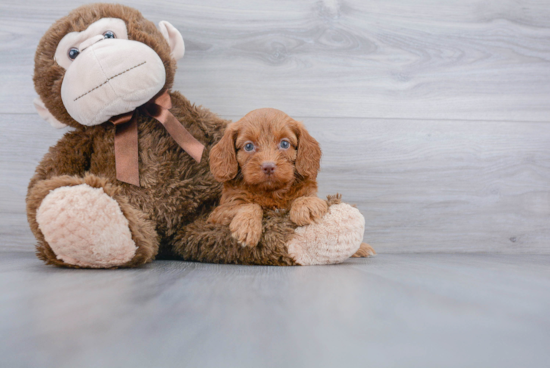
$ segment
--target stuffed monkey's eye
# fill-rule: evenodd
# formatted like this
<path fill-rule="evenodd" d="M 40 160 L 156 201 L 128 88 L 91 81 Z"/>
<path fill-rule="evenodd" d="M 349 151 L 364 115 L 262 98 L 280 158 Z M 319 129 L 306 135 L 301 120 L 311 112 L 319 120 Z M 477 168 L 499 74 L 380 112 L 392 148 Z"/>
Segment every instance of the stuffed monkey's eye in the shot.
<path fill-rule="evenodd" d="M 111 39 L 116 38 L 116 36 L 114 32 L 112 31 L 106 31 L 103 35 L 105 40 L 106 39 Z"/>
<path fill-rule="evenodd" d="M 78 48 L 73 47 L 69 49 L 68 54 L 69 58 L 72 60 L 76 59 L 80 52 L 78 49 Z"/>
<path fill-rule="evenodd" d="M 287 149 L 290 147 L 290 143 L 287 139 L 283 139 L 283 141 L 282 139 L 279 145 L 280 149 L 286 150 Z"/>
<path fill-rule="evenodd" d="M 255 147 L 253 143 L 251 142 L 247 142 L 244 146 L 244 149 L 246 152 L 250 152 L 254 151 Z"/>

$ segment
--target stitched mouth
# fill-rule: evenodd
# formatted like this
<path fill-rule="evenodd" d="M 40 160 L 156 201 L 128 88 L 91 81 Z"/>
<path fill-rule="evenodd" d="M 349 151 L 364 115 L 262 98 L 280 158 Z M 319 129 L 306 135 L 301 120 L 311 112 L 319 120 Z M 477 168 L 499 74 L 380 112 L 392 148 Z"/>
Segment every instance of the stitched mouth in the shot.
<path fill-rule="evenodd" d="M 75 98 L 73 102 L 76 101 L 81 98 L 97 89 L 101 87 L 107 83 L 111 80 L 136 68 L 145 64 L 146 62 L 147 61 L 143 61 L 143 62 L 125 70 L 107 79 L 102 83 L 85 93 L 76 98 Z"/>

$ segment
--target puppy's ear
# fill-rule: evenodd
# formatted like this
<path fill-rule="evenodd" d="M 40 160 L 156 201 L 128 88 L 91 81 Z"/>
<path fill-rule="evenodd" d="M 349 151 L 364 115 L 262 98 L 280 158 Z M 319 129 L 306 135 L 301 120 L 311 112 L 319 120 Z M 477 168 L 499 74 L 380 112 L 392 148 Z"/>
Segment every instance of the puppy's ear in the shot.
<path fill-rule="evenodd" d="M 322 153 L 319 143 L 309 134 L 302 123 L 293 120 L 292 125 L 298 138 L 297 156 L 295 165 L 298 173 L 303 176 L 315 180 L 320 168 L 320 161 Z"/>
<path fill-rule="evenodd" d="M 232 179 L 238 174 L 238 164 L 236 155 L 235 142 L 239 129 L 238 121 L 229 125 L 226 129 L 224 135 L 220 141 L 211 149 L 209 157 L 210 161 L 210 169 L 215 179 L 220 182 L 224 182 Z"/>

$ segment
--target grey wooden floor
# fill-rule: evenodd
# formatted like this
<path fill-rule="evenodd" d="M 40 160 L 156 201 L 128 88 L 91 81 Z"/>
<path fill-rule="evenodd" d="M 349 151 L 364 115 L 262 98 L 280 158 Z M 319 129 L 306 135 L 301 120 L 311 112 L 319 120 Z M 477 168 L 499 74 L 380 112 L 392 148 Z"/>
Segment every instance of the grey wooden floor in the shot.
<path fill-rule="evenodd" d="M 2 367 L 373 367 L 550 367 L 550 255 L 430 254 L 384 254 L 371 259 L 349 260 L 344 265 L 312 267 L 254 267 L 187 263 L 175 261 L 159 261 L 141 269 L 107 271 L 46 268 L 29 253 L 9 252 L 0 256 L 0 318 L 1 322 L 0 363 Z"/>
<path fill-rule="evenodd" d="M 32 106 L 34 49 L 48 26 L 86 0 L 30 1 L 2 0 L 0 12 L 0 367 L 265 367 L 550 367 L 550 0 L 283 0 L 263 1 L 247 0 L 123 1 L 154 21 L 168 20 L 181 31 L 186 43 L 186 55 L 180 62 L 175 87 L 192 101 L 233 120 L 258 107 L 276 107 L 303 121 L 322 146 L 324 154 L 319 182 L 321 195 L 341 192 L 347 202 L 356 203 L 366 218 L 365 238 L 380 254 L 371 260 L 352 260 L 337 266 L 298 268 L 243 267 L 162 261 L 140 269 L 111 271 L 62 270 L 44 266 L 33 256 L 34 240 L 26 222 L 24 199 L 28 182 L 42 155 L 66 132 L 54 130 L 37 116 Z"/>

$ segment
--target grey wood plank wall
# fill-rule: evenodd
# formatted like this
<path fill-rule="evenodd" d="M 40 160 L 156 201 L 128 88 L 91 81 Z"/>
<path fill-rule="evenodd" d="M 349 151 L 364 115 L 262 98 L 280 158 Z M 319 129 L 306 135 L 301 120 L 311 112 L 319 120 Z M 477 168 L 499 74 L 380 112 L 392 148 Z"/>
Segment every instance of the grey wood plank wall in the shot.
<path fill-rule="evenodd" d="M 269 106 L 278 108 L 303 121 L 321 143 L 324 151 L 320 181 L 320 194 L 342 192 L 346 201 L 356 203 L 367 219 L 365 238 L 380 252 L 465 252 L 550 253 L 550 1 L 483 0 L 312 1 L 194 0 L 173 2 L 123 1 L 156 23 L 166 19 L 180 30 L 186 42 L 186 56 L 180 61 L 175 86 L 192 101 L 205 106 L 227 118 L 236 119 L 255 108 Z M 31 101 L 36 96 L 32 84 L 34 50 L 41 36 L 54 21 L 85 1 L 7 1 L 0 5 L 0 249 L 32 250 L 34 241 L 26 223 L 24 199 L 29 178 L 44 153 L 64 132 L 51 128 L 35 114 Z"/>

